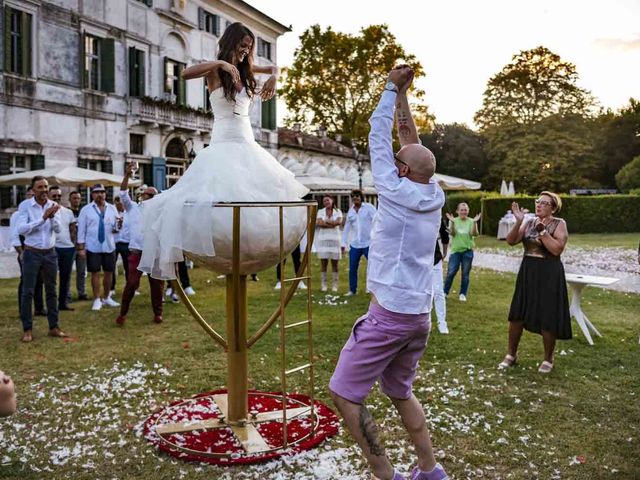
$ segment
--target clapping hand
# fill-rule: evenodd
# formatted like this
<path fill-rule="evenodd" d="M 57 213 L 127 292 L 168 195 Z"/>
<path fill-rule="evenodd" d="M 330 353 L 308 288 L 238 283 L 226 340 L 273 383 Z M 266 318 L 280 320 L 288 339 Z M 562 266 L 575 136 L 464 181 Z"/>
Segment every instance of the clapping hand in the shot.
<path fill-rule="evenodd" d="M 513 214 L 517 221 L 521 223 L 524 219 L 525 213 L 525 211 L 521 209 L 517 202 L 513 202 L 511 208 Z"/>
<path fill-rule="evenodd" d="M 483 214 L 479 213 L 477 215 L 473 217 L 473 221 L 476 222 L 477 222 L 481 219 L 482 215 Z"/>
<path fill-rule="evenodd" d="M 455 218 L 452 214 L 447 212 L 446 215 L 447 219 L 452 222 L 454 222 Z"/>
<path fill-rule="evenodd" d="M 277 80 L 275 75 L 272 75 L 264 84 L 260 92 L 260 96 L 263 101 L 266 101 L 270 99 L 275 95 L 276 85 Z"/>
<path fill-rule="evenodd" d="M 46 220 L 52 218 L 60 208 L 59 204 L 56 203 L 47 209 L 46 209 L 43 215 L 43 219 Z"/>
<path fill-rule="evenodd" d="M 241 83 L 241 79 L 240 74 L 237 68 L 233 65 L 229 63 L 225 62 L 222 66 L 221 69 L 226 72 L 230 74 L 234 83 L 235 84 L 239 84 Z"/>

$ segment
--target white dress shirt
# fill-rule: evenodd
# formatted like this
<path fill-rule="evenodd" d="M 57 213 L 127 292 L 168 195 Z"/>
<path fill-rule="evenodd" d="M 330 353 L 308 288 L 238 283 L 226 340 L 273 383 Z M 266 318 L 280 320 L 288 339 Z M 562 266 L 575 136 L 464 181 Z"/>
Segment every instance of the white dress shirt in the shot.
<path fill-rule="evenodd" d="M 142 250 L 144 242 L 142 209 L 143 205 L 133 202 L 128 191 L 120 191 L 119 196 L 126 212 L 125 221 L 129 230 L 129 249 Z"/>
<path fill-rule="evenodd" d="M 17 229 L 19 218 L 19 210 L 17 210 L 11 215 L 9 224 L 10 228 L 10 236 L 11 246 L 15 248 L 23 246 L 22 245 Z"/>
<path fill-rule="evenodd" d="M 112 253 L 115 249 L 114 230 L 117 230 L 116 220 L 118 213 L 114 205 L 105 202 L 104 225 L 105 240 L 101 243 L 98 240 L 99 223 L 100 223 L 99 209 L 95 202 L 92 202 L 81 209 L 78 219 L 78 236 L 77 240 L 78 244 L 84 244 L 87 251 L 94 253 Z"/>
<path fill-rule="evenodd" d="M 72 248 L 76 246 L 71 239 L 70 229 L 70 225 L 76 223 L 77 221 L 72 211 L 68 208 L 61 206 L 61 207 L 57 214 L 60 218 L 60 222 L 61 230 L 56 236 L 55 248 Z"/>
<path fill-rule="evenodd" d="M 126 211 L 122 212 L 118 212 L 118 216 L 122 218 L 122 226 L 120 230 L 116 233 L 114 233 L 114 239 L 116 243 L 124 242 L 125 243 L 130 243 L 130 228 L 128 215 Z"/>
<path fill-rule="evenodd" d="M 384 91 L 377 107 L 370 119 L 369 147 L 374 184 L 379 194 L 378 211 L 373 223 L 367 273 L 367 287 L 376 297 L 381 306 L 393 312 L 412 314 L 428 313 L 431 309 L 432 297 L 432 273 L 435 248 L 441 217 L 441 210 L 445 201 L 443 190 L 433 179 L 427 184 L 416 183 L 404 177 L 400 179 L 394 160 L 391 135 L 394 117 L 394 105 L 396 94 L 390 91 Z"/>
<path fill-rule="evenodd" d="M 363 202 L 357 212 L 352 204 L 348 212 L 343 233 L 342 246 L 345 247 L 349 246 L 356 248 L 367 248 L 370 244 L 371 230 L 373 220 L 377 212 L 375 207 L 371 203 Z M 349 243 L 349 234 L 353 230 L 353 237 Z"/>
<path fill-rule="evenodd" d="M 56 234 L 61 230 L 58 211 L 51 219 L 44 220 L 43 216 L 46 210 L 56 204 L 52 201 L 48 199 L 44 206 L 40 206 L 36 201 L 34 197 L 20 203 L 18 208 L 17 233 L 25 237 L 24 244 L 28 246 L 39 249 L 50 249 L 54 247 Z"/>

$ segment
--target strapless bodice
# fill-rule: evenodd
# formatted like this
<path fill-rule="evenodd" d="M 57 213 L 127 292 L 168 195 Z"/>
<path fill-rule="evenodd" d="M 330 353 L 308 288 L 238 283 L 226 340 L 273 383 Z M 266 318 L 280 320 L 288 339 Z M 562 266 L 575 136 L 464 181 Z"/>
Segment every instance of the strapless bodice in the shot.
<path fill-rule="evenodd" d="M 244 88 L 236 94 L 236 98 L 234 102 L 225 99 L 223 88 L 218 88 L 210 93 L 210 102 L 214 116 L 214 121 L 211 134 L 211 144 L 226 142 L 251 142 L 255 141 L 249 115 L 249 111 L 251 104 L 251 99 Z"/>

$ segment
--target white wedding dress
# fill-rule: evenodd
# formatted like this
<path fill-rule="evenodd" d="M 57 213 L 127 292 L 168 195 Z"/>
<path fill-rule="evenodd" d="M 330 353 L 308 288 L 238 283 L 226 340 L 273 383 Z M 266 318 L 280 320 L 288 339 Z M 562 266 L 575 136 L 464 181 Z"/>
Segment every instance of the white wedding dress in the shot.
<path fill-rule="evenodd" d="M 214 206 L 218 202 L 260 202 L 299 201 L 309 190 L 294 179 L 294 174 L 285 168 L 255 141 L 249 115 L 251 100 L 245 89 L 237 93 L 235 103 L 225 99 L 222 87 L 210 93 L 210 102 L 215 116 L 211 136 L 211 144 L 199 152 L 191 165 L 175 185 L 144 203 L 144 246 L 139 269 L 159 279 L 176 279 L 175 263 L 183 260 L 185 255 L 206 264 L 209 268 L 222 273 L 232 273 L 232 226 L 233 208 Z M 277 207 L 243 207 L 241 213 L 241 274 L 255 273 L 279 262 L 279 215 Z M 306 207 L 285 207 L 285 248 L 287 252 L 296 247 L 305 231 L 307 218 Z"/>

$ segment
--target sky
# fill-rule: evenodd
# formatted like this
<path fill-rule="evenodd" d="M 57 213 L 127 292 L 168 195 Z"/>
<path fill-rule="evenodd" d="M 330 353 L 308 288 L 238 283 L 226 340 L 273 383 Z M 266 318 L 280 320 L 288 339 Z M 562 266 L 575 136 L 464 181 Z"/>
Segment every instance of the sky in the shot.
<path fill-rule="evenodd" d="M 417 84 L 426 91 L 425 100 L 438 123 L 464 123 L 473 127 L 473 115 L 481 107 L 483 94 L 488 80 L 510 62 L 513 54 L 542 45 L 576 66 L 580 78 L 579 85 L 593 93 L 603 107 L 616 110 L 627 104 L 630 96 L 640 100 L 640 0 L 579 1 L 575 0 L 455 0 L 435 2 L 431 0 L 397 2 L 374 0 L 324 0 L 320 1 L 266 0 L 247 0 L 250 4 L 285 25 L 291 25 L 293 31 L 280 36 L 277 46 L 277 62 L 280 67 L 291 65 L 301 33 L 316 22 L 324 28 L 331 26 L 334 30 L 355 34 L 368 25 L 386 23 L 407 52 L 415 55 L 425 68 L 426 74 Z M 281 102 L 278 114 L 280 124 L 286 113 Z"/>

